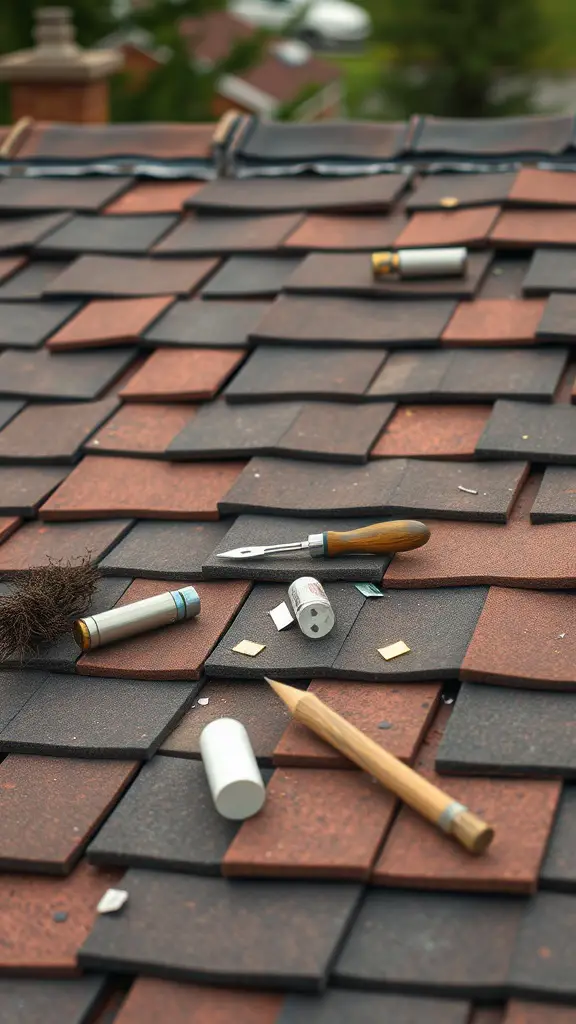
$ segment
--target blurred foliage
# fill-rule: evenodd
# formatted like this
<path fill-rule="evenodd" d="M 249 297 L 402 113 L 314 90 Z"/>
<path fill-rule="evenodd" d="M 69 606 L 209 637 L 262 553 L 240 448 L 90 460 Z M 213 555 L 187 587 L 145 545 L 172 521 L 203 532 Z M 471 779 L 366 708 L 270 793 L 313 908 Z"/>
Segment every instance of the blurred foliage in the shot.
<path fill-rule="evenodd" d="M 263 32 L 255 32 L 250 38 L 237 42 L 227 58 L 205 71 L 191 66 L 190 53 L 190 36 L 185 40 L 180 33 L 177 22 L 161 21 L 157 24 L 138 18 L 138 25 L 150 31 L 156 45 L 167 48 L 170 57 L 135 85 L 127 72 L 116 77 L 112 82 L 111 97 L 112 120 L 119 121 L 209 121 L 214 119 L 211 107 L 218 79 L 224 74 L 236 74 L 254 65 L 261 53 L 267 37 Z"/>
<path fill-rule="evenodd" d="M 325 58 L 337 64 L 344 73 L 344 84 L 346 115 L 351 118 L 381 118 L 385 116 L 385 112 L 382 91 L 382 74 L 390 58 L 390 51 L 383 43 L 369 43 L 361 53 L 338 55 L 323 54 Z"/>
<path fill-rule="evenodd" d="M 37 8 L 56 5 L 45 0 L 0 0 L 0 53 L 6 53 L 33 46 L 32 32 L 34 23 L 34 13 Z M 82 46 L 90 46 L 115 29 L 117 23 L 112 14 L 110 5 L 104 0 L 67 0 L 66 6 L 72 7 L 77 39 Z"/>
<path fill-rule="evenodd" d="M 538 69 L 545 70 L 576 71 L 576 3 L 572 0 L 539 0 L 540 14 L 545 26 L 545 32 L 535 64 Z"/>
<path fill-rule="evenodd" d="M 361 54 L 323 55 L 343 68 L 347 88 L 349 117 L 400 118 L 415 111 L 455 116 L 484 116 L 530 110 L 530 90 L 495 95 L 494 87 L 504 73 L 522 77 L 526 70 L 576 69 L 576 0 L 355 0 L 370 12 L 374 28 L 373 38 Z M 112 10 L 130 6 L 125 0 L 67 0 L 72 9 L 78 42 L 90 47 L 117 30 L 140 27 L 150 33 L 151 47 L 163 47 L 169 58 L 142 81 L 122 74 L 112 81 L 112 119 L 117 120 L 211 120 L 210 104 L 216 80 L 221 74 L 238 72 L 256 63 L 268 36 L 263 32 L 238 45 L 224 63 L 203 73 L 191 66 L 186 46 L 178 31 L 178 21 L 226 6 L 226 0 L 150 0 L 149 8 L 137 9 L 128 16 L 116 18 Z M 58 0 L 0 0 L 0 54 L 32 46 L 32 29 L 35 9 Z M 0 123 L 9 122 L 8 89 L 0 84 Z M 310 91 L 280 109 L 279 118 L 290 118 Z"/>
<path fill-rule="evenodd" d="M 274 120 L 281 121 L 290 121 L 298 111 L 300 107 L 315 96 L 320 86 L 309 82 L 307 85 L 303 86 L 294 99 L 281 105 L 276 111 L 274 116 Z"/>
<path fill-rule="evenodd" d="M 372 14 L 375 35 L 389 48 L 390 60 L 381 69 L 380 88 L 385 92 L 387 116 L 405 116 L 415 112 L 458 117 L 477 117 L 526 112 L 530 110 L 529 76 L 523 85 L 496 96 L 494 88 L 504 75 L 521 76 L 534 67 L 545 43 L 546 23 L 542 17 L 539 0 L 363 0 L 363 4 Z"/>

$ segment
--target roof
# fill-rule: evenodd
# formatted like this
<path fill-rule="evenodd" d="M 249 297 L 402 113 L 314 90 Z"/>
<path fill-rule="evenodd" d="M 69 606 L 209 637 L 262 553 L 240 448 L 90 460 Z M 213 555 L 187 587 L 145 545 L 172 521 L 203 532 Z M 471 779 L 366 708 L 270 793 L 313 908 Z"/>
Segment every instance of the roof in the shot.
<path fill-rule="evenodd" d="M 282 54 L 282 41 L 271 40 L 264 45 L 263 57 L 252 67 L 234 73 L 234 78 L 246 83 L 254 89 L 274 98 L 279 104 L 291 102 L 308 86 L 322 87 L 341 80 L 341 71 L 336 65 L 321 58 L 303 44 L 298 44 L 300 52 L 298 61 L 285 59 Z M 254 36 L 254 27 L 244 20 L 225 11 L 212 11 L 199 18 L 182 18 L 181 27 L 182 34 L 189 40 L 190 49 L 196 60 L 210 64 L 221 62 L 227 58 L 236 44 Z"/>
<path fill-rule="evenodd" d="M 215 64 L 224 60 L 239 41 L 251 38 L 255 33 L 255 29 L 250 23 L 225 11 L 208 11 L 201 17 L 180 19 L 180 29 L 182 36 L 188 39 L 191 47 L 197 59 Z"/>
<path fill-rule="evenodd" d="M 456 124 L 417 117 L 408 124 L 283 125 L 231 119 L 228 138 L 197 125 L 32 126 L 14 136 L 0 172 L 0 595 L 33 565 L 90 554 L 102 570 L 91 613 L 192 583 L 202 599 L 200 617 L 80 655 L 70 636 L 0 670 L 0 1005 L 9 1019 L 122 1024 L 216 1019 L 225 1024 L 337 1024 L 341 1021 L 443 1024 L 562 1024 L 574 1017 L 576 770 L 575 750 L 576 422 L 576 179 L 570 118 Z M 265 673 L 310 690 L 376 740 L 497 828 L 489 853 L 472 858 L 290 718 L 263 679 Z M 242 823 L 219 818 L 210 799 L 198 741 L 204 724 L 222 716 L 240 719 L 248 731 L 268 789 L 263 811 Z M 228 564 L 214 554 L 239 545 L 293 541 L 329 528 L 346 529 L 391 517 L 422 519 L 432 531 L 427 546 L 402 554 L 314 560 L 297 555 Z M 399 246 L 432 247 L 469 246 L 465 277 L 373 280 L 369 253 Z M 288 583 L 306 573 L 322 580 L 337 617 L 326 639 L 309 642 L 296 627 L 277 633 L 268 612 L 287 598 Z M 128 903 L 116 914 L 96 915 L 96 902 L 110 886 L 128 891 Z M 399 640 L 410 652 L 385 662 L 377 650 Z M 243 639 L 265 645 L 253 658 L 232 650 Z M 356 584 L 373 583 L 384 596 L 366 597 Z"/>
<path fill-rule="evenodd" d="M 295 99 L 307 87 L 323 87 L 339 81 L 342 76 L 338 67 L 317 57 L 310 50 L 310 55 L 299 64 L 283 58 L 281 49 L 276 50 L 270 49 L 263 60 L 239 75 L 240 78 L 259 90 L 273 96 L 280 103 L 287 103 Z"/>

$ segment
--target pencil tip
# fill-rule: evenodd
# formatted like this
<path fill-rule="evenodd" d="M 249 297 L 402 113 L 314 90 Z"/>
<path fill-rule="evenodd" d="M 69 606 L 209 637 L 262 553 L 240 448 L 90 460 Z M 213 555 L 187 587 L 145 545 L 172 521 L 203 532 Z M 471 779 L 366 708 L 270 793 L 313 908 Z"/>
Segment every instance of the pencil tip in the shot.
<path fill-rule="evenodd" d="M 269 684 L 276 693 L 286 704 L 289 708 L 293 711 L 302 695 L 302 692 L 296 688 L 282 683 L 264 676 L 265 681 Z"/>

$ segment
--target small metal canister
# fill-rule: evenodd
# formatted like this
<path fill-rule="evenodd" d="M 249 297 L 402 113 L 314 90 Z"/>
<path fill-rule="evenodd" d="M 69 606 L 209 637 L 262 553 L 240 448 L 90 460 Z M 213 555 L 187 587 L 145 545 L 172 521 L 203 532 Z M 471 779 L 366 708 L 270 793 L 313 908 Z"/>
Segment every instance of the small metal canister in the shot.
<path fill-rule="evenodd" d="M 409 249 L 373 253 L 371 258 L 374 277 L 383 278 L 393 275 L 403 278 L 428 277 L 461 276 L 465 273 L 467 261 L 467 249 L 463 247 L 447 248 Z"/>
<path fill-rule="evenodd" d="M 335 615 L 329 600 L 320 582 L 313 577 L 300 577 L 291 583 L 288 593 L 291 604 L 300 629 L 307 636 L 313 639 L 325 637 L 333 629 L 335 622 Z"/>
<path fill-rule="evenodd" d="M 77 644 L 85 652 L 107 644 L 172 623 L 185 620 L 198 615 L 200 611 L 200 598 L 195 588 L 189 586 L 170 592 L 165 592 L 143 600 L 114 608 L 98 614 L 79 619 L 73 624 L 73 634 Z"/>

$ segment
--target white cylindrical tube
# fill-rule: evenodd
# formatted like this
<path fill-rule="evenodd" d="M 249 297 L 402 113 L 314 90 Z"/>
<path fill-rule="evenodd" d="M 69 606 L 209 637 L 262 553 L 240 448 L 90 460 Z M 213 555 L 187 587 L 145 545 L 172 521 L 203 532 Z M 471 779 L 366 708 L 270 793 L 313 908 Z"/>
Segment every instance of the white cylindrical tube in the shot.
<path fill-rule="evenodd" d="M 335 623 L 335 615 L 328 598 L 320 582 L 312 577 L 301 577 L 291 583 L 288 593 L 291 604 L 300 629 L 307 636 L 313 639 L 319 639 L 329 634 Z"/>
<path fill-rule="evenodd" d="M 82 650 L 87 651 L 147 631 L 175 622 L 186 620 L 199 614 L 200 610 L 200 598 L 195 588 L 189 586 L 170 592 L 165 592 L 137 602 L 113 608 L 104 612 L 77 620 L 73 627 L 74 638 Z"/>
<path fill-rule="evenodd" d="M 398 250 L 399 262 L 399 273 L 401 277 L 461 276 L 465 272 L 467 259 L 467 249 L 463 247 L 448 248 L 410 249 Z"/>
<path fill-rule="evenodd" d="M 450 248 L 402 249 L 395 252 L 391 251 L 372 253 L 372 264 L 374 276 L 378 278 L 386 278 L 394 274 L 402 278 L 460 276 L 465 273 L 468 253 L 466 247 L 454 247 Z"/>
<path fill-rule="evenodd" d="M 262 807 L 265 801 L 265 787 L 246 729 L 239 721 L 229 718 L 220 718 L 206 725 L 200 736 L 200 750 L 215 808 L 223 817 L 234 820 L 243 820 L 256 814 Z"/>

